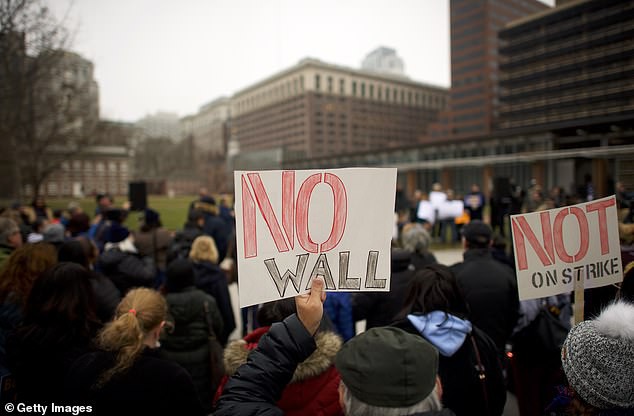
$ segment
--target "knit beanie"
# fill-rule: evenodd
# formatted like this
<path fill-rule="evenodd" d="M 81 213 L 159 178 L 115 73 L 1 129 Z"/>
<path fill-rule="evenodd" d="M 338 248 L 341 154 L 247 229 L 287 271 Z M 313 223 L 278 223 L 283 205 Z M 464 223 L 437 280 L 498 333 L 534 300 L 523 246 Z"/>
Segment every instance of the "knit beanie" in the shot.
<path fill-rule="evenodd" d="M 336 356 L 335 365 L 345 385 L 355 398 L 369 405 L 384 407 L 406 407 L 414 405 L 425 399 L 434 390 L 438 367 L 438 350 L 420 336 L 408 333 L 396 327 L 376 327 L 356 336 L 346 342 Z"/>
<path fill-rule="evenodd" d="M 598 409 L 634 408 L 634 304 L 622 301 L 609 305 L 596 319 L 583 321 L 571 329 L 564 343 L 561 354 L 563 367 L 570 385 L 581 398 Z"/>

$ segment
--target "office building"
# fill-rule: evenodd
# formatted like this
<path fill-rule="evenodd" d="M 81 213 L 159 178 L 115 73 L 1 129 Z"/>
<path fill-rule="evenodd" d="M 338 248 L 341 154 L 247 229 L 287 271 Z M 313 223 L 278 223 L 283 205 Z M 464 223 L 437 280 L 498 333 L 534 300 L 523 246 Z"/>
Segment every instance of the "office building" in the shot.
<path fill-rule="evenodd" d="M 312 159 L 317 157 L 391 148 L 419 143 L 426 134 L 429 123 L 436 120 L 439 113 L 447 107 L 448 91 L 444 88 L 413 81 L 406 77 L 381 74 L 329 64 L 313 59 L 304 59 L 296 65 L 236 93 L 231 100 L 231 110 L 230 147 L 240 150 L 234 161 L 235 169 L 247 164 L 249 168 L 281 166 L 283 161 Z"/>
<path fill-rule="evenodd" d="M 498 48 L 497 33 L 506 24 L 514 20 L 548 9 L 548 6 L 537 0 L 450 0 L 450 21 L 451 75 L 450 106 L 446 124 L 435 125 L 432 139 L 444 141 L 448 138 L 463 139 L 486 136 L 494 129 L 497 112 Z"/>
<path fill-rule="evenodd" d="M 550 134 L 552 150 L 579 148 L 607 148 L 631 144 L 634 138 L 634 2 L 626 0 L 577 0 L 563 3 L 556 8 L 513 22 L 500 32 L 500 107 L 499 128 L 503 134 L 531 136 Z M 609 182 L 617 178 L 634 187 L 634 174 L 629 167 L 634 157 L 626 153 L 610 158 L 592 158 L 572 157 L 561 160 L 555 165 L 558 181 L 583 183 L 584 176 L 590 176 L 601 194 L 607 194 Z"/>

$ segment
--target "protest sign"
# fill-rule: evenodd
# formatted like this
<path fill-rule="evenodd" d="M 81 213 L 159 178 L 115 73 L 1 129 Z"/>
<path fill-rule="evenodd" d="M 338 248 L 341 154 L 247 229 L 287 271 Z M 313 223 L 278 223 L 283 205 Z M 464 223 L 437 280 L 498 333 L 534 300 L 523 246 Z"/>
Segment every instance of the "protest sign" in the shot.
<path fill-rule="evenodd" d="M 615 196 L 571 206 L 539 212 L 511 216 L 511 223 L 520 300 L 539 298 L 569 292 L 576 288 L 593 288 L 621 282 L 623 278 L 621 263 L 616 202 Z"/>
<path fill-rule="evenodd" d="M 350 168 L 346 169 L 318 170 L 262 171 L 257 172 L 239 171 L 234 172 L 237 251 L 240 307 L 247 306 L 294 296 L 309 290 L 313 277 L 323 276 L 328 291 L 390 291 L 390 252 L 396 188 L 396 169 Z"/>

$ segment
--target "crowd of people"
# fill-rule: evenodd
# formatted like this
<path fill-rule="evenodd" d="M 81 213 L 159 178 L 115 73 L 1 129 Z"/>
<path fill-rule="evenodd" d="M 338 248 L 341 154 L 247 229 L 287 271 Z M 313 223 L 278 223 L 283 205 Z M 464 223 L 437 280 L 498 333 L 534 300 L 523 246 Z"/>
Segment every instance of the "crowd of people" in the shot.
<path fill-rule="evenodd" d="M 127 206 L 116 207 L 110 195 L 97 195 L 97 209 L 92 217 L 74 202 L 63 212 L 52 212 L 41 197 L 28 206 L 10 206 L 0 212 L 0 372 L 15 388 L 1 390 L 2 402 L 51 402 L 93 406 L 97 414 L 148 414 L 174 411 L 185 415 L 502 415 L 510 391 L 516 394 L 520 415 L 634 415 L 634 226 L 621 222 L 624 280 L 621 286 L 587 290 L 586 321 L 571 327 L 572 299 L 567 295 L 519 302 L 513 259 L 499 226 L 494 230 L 486 219 L 486 199 L 476 184 L 464 198 L 456 199 L 436 184 L 428 197 L 418 190 L 412 203 L 398 190 L 395 208 L 397 219 L 391 256 L 391 290 L 387 292 L 325 292 L 323 278 L 314 278 L 310 293 L 244 309 L 240 335 L 228 286 L 236 282 L 235 245 L 235 219 L 231 207 L 205 190 L 189 206 L 183 228 L 175 232 L 163 228 L 159 212 L 146 208 L 138 231 L 126 228 Z M 562 349 L 543 351 L 524 345 L 522 335 L 544 308 L 569 331 Z M 464 260 L 451 266 L 439 265 L 430 246 L 441 236 L 462 242 Z M 216 339 L 225 354 L 220 370 L 213 363 L 210 339 Z M 357 334 L 356 324 L 365 320 L 365 330 Z M 551 206 L 542 204 L 522 209 L 545 209 Z M 453 217 L 439 215 L 449 206 Z"/>

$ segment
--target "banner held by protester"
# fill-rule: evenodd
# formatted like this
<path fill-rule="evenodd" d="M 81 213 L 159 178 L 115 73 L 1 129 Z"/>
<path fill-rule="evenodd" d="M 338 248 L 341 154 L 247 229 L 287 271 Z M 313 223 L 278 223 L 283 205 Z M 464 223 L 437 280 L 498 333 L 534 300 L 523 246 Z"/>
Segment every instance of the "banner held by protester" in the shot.
<path fill-rule="evenodd" d="M 234 173 L 239 294 L 241 307 L 294 296 L 308 290 L 314 277 L 323 275 L 328 291 L 390 291 L 390 254 L 396 186 L 396 168 L 348 168 L 348 169 L 268 171 L 238 171 Z"/>
<path fill-rule="evenodd" d="M 616 198 L 612 196 L 580 204 L 539 212 L 511 216 L 511 225 L 516 263 L 516 270 L 520 300 L 539 298 L 569 292 L 575 289 L 593 288 L 621 282 L 623 278 L 621 263 Z"/>

